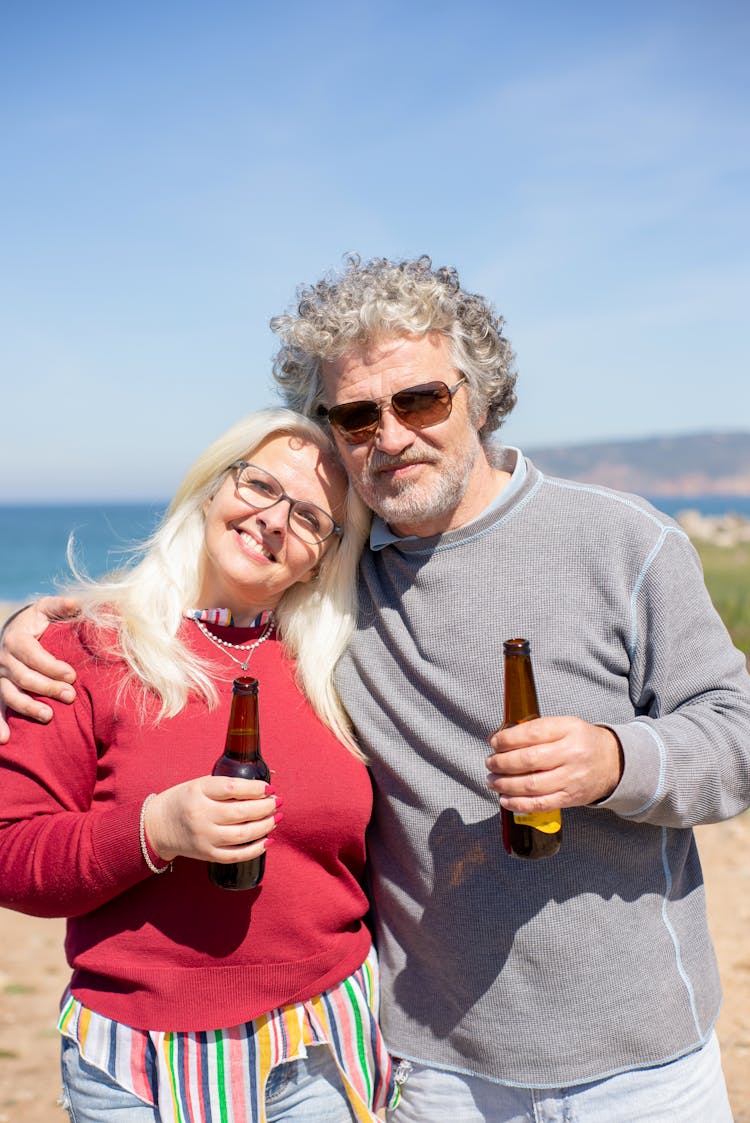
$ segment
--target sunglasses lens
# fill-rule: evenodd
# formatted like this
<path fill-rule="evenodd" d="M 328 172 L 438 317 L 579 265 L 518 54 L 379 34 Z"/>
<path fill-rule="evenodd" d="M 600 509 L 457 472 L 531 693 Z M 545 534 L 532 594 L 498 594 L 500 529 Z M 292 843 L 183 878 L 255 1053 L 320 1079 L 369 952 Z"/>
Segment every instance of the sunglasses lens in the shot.
<path fill-rule="evenodd" d="M 349 443 L 361 443 L 368 439 L 376 431 L 379 424 L 380 411 L 377 404 L 373 401 L 361 401 L 338 405 L 331 408 L 328 413 L 328 419 L 342 434 Z"/>
<path fill-rule="evenodd" d="M 397 392 L 391 399 L 392 407 L 397 416 L 407 424 L 417 428 L 429 426 L 445 419 L 449 415 L 451 398 L 448 387 L 443 383 L 434 383 Z"/>

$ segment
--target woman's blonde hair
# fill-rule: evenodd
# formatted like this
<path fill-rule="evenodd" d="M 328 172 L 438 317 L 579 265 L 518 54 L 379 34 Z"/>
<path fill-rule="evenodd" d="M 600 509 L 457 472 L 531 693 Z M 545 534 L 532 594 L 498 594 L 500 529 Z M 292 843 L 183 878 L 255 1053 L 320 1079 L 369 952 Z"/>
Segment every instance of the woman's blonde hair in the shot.
<path fill-rule="evenodd" d="M 130 670 L 126 682 L 140 681 L 144 710 L 149 693 L 157 696 L 161 703 L 157 719 L 176 715 L 184 706 L 191 691 L 203 696 L 211 707 L 218 701 L 209 665 L 184 644 L 179 636 L 185 610 L 197 606 L 204 568 L 204 507 L 223 482 L 233 462 L 250 457 L 262 442 L 277 435 L 288 435 L 313 444 L 334 460 L 336 454 L 325 432 L 314 422 L 288 409 L 261 410 L 242 419 L 213 442 L 188 470 L 157 530 L 134 553 L 139 560 L 94 582 L 81 577 L 71 593 L 81 599 L 83 617 L 95 623 L 102 636 L 111 630 L 114 639 L 105 646 L 108 653 L 124 660 Z M 322 557 L 316 580 L 296 584 L 284 593 L 275 611 L 280 638 L 288 654 L 295 660 L 298 684 L 323 722 L 359 756 L 351 727 L 333 683 L 334 668 L 352 633 L 356 618 L 356 578 L 359 556 L 369 529 L 370 513 L 350 486 L 347 492 L 343 535 L 337 545 L 333 542 Z"/>

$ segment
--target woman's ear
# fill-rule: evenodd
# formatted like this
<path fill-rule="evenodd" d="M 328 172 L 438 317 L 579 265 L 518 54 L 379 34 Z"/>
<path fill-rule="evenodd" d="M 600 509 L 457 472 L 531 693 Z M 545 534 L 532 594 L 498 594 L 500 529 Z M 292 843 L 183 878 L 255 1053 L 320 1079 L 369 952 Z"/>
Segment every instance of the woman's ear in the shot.
<path fill-rule="evenodd" d="M 217 493 L 218 488 L 215 487 L 211 494 L 206 498 L 202 504 L 201 509 L 204 516 L 206 515 Z"/>
<path fill-rule="evenodd" d="M 319 579 L 321 563 L 319 562 L 298 579 L 298 583 L 302 583 L 305 584 Z"/>

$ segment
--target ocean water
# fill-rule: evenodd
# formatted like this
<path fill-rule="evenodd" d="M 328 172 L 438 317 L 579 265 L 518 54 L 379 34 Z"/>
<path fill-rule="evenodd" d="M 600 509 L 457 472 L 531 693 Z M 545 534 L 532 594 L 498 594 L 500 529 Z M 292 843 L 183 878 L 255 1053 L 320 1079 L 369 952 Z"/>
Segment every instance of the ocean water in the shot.
<path fill-rule="evenodd" d="M 57 592 L 58 584 L 70 577 L 66 556 L 69 535 L 73 533 L 78 562 L 89 575 L 97 577 L 127 560 L 127 550 L 149 535 L 163 513 L 166 504 L 99 504 L 40 506 L 0 505 L 0 602 L 24 602 L 38 595 Z M 750 519 L 750 496 L 711 496 L 651 499 L 655 506 L 672 516 L 690 507 L 706 515 L 719 515 L 731 512 Z"/>
<path fill-rule="evenodd" d="M 674 518 L 681 512 L 689 509 L 694 510 L 705 516 L 720 516 L 731 514 L 750 520 L 750 495 L 744 496 L 732 495 L 728 496 L 716 495 L 689 497 L 647 497 L 653 505 L 663 512 Z"/>
<path fill-rule="evenodd" d="M 76 505 L 0 505 L 0 601 L 25 601 L 38 595 L 58 592 L 58 582 L 65 583 L 71 576 L 66 557 L 69 536 L 73 534 L 77 564 L 91 576 L 98 576 L 125 563 L 127 551 L 152 533 L 167 504 L 141 504 L 97 503 Z"/>

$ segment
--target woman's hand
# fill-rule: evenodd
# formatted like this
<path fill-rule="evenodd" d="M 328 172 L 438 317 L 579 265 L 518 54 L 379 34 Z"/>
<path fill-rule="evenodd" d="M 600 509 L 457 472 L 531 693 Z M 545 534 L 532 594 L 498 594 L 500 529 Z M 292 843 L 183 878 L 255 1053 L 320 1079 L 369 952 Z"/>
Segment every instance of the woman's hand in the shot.
<path fill-rule="evenodd" d="M 270 841 L 267 837 L 284 815 L 279 809 L 282 801 L 269 785 L 260 780 L 246 780 L 227 777 L 204 776 L 175 786 L 158 794 L 147 803 L 144 825 L 149 843 L 163 861 L 168 862 L 179 856 L 227 864 L 250 860 L 262 854 Z"/>
<path fill-rule="evenodd" d="M 71 685 L 76 677 L 73 668 L 49 654 L 38 641 L 51 621 L 74 618 L 79 612 L 78 602 L 69 597 L 45 597 L 10 619 L 3 630 L 0 640 L 0 744 L 6 743 L 11 733 L 3 717 L 7 709 L 13 709 L 28 718 L 44 723 L 49 722 L 54 714 L 50 707 L 30 696 L 36 694 L 70 703 L 75 699 L 75 692 Z"/>

